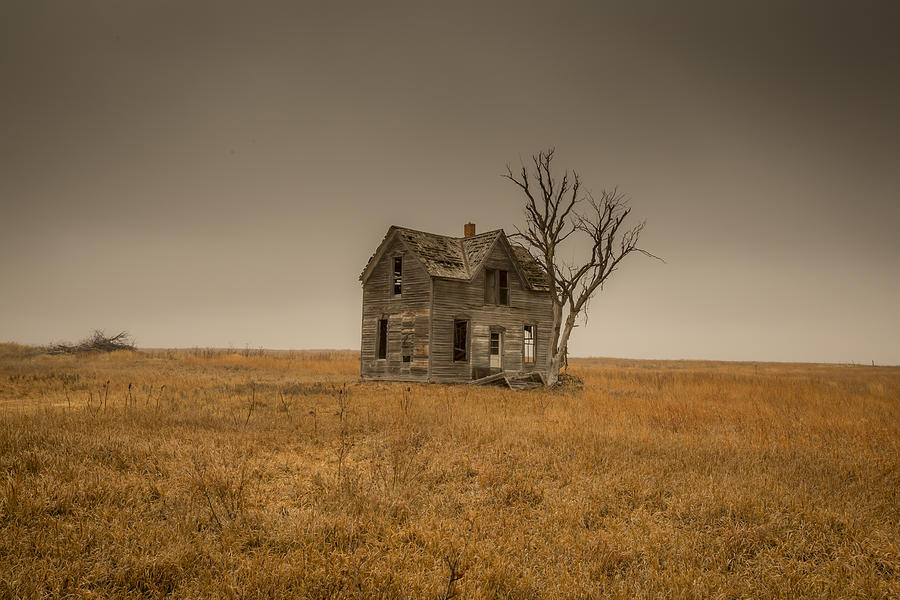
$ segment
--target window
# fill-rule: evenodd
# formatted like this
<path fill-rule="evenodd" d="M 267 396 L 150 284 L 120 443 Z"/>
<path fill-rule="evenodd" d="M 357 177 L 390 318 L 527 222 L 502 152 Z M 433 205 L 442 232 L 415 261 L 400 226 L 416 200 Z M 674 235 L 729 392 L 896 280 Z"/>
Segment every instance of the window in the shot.
<path fill-rule="evenodd" d="M 454 320 L 454 331 L 453 362 L 463 362 L 467 361 L 467 337 L 468 321 L 462 320 Z"/>
<path fill-rule="evenodd" d="M 484 300 L 485 304 L 495 304 L 495 300 L 496 270 L 486 269 L 485 272 L 485 291 Z"/>
<path fill-rule="evenodd" d="M 523 346 L 523 360 L 524 364 L 534 364 L 535 360 L 535 335 L 536 327 L 533 325 L 524 325 Z"/>
<path fill-rule="evenodd" d="M 393 268 L 392 287 L 394 296 L 399 296 L 402 292 L 402 257 L 398 256 L 393 259 Z"/>
<path fill-rule="evenodd" d="M 378 319 L 377 342 L 377 359 L 386 359 L 387 349 L 387 343 L 388 321 L 387 319 Z"/>
<path fill-rule="evenodd" d="M 509 284 L 508 271 L 492 269 L 485 269 L 485 279 L 484 304 L 509 305 Z"/>

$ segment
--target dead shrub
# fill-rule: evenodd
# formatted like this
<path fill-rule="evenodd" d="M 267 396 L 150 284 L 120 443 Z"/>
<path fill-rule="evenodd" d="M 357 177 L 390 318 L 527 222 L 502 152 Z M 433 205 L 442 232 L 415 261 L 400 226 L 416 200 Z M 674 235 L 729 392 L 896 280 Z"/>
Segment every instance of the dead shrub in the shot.
<path fill-rule="evenodd" d="M 133 351 L 136 349 L 133 339 L 126 330 L 112 336 L 107 336 L 102 329 L 95 330 L 91 335 L 75 344 L 65 343 L 58 343 L 49 347 L 47 351 L 51 355 L 66 354 L 75 354 L 91 352 L 111 352 L 123 350 L 128 351 Z"/>

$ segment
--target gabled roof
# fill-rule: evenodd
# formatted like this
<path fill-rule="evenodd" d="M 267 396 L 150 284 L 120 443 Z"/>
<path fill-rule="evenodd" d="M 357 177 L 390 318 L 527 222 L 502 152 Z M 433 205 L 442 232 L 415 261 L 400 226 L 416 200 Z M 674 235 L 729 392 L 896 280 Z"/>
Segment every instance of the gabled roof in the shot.
<path fill-rule="evenodd" d="M 390 240 L 396 235 L 417 258 L 432 277 L 462 280 L 470 280 L 478 271 L 492 247 L 499 241 L 509 249 L 512 258 L 526 282 L 532 289 L 544 291 L 548 290 L 546 274 L 534 258 L 525 248 L 509 243 L 502 228 L 465 238 L 457 238 L 429 233 L 396 226 L 391 226 L 381 243 L 370 259 L 360 276 L 360 280 L 364 281 L 381 257 Z"/>

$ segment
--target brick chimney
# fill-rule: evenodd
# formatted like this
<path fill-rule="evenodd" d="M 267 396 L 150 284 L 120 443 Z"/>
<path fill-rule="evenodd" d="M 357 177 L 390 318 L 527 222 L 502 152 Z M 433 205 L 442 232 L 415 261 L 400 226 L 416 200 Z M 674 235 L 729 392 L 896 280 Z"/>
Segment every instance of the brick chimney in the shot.
<path fill-rule="evenodd" d="M 466 238 L 475 236 L 476 232 L 476 228 L 474 223 L 469 222 L 464 225 L 464 236 Z"/>

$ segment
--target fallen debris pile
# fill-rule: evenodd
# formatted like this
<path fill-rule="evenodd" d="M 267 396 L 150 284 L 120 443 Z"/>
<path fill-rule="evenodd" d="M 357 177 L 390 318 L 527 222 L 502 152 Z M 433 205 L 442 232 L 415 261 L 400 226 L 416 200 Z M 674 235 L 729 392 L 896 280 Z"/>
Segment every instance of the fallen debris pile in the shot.
<path fill-rule="evenodd" d="M 514 390 L 521 390 L 532 389 L 544 386 L 545 382 L 543 375 L 539 372 L 524 372 L 503 371 L 477 379 L 470 382 L 470 385 L 491 385 L 504 386 Z"/>
<path fill-rule="evenodd" d="M 114 336 L 106 336 L 103 330 L 95 330 L 91 336 L 82 340 L 76 344 L 60 343 L 51 346 L 46 350 L 50 354 L 74 354 L 88 352 L 111 352 L 119 350 L 136 350 L 133 341 L 127 331 L 123 331 Z"/>

